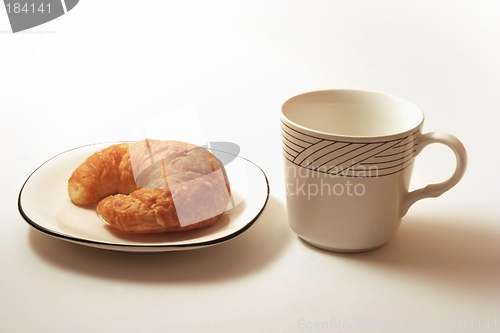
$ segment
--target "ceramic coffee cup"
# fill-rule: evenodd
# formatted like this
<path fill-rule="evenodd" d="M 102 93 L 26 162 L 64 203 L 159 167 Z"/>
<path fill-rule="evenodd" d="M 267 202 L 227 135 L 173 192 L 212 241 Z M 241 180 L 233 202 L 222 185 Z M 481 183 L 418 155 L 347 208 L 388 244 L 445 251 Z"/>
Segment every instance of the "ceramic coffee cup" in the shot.
<path fill-rule="evenodd" d="M 438 197 L 458 183 L 466 170 L 467 156 L 463 144 L 455 137 L 449 134 L 438 132 L 422 134 L 424 115 L 417 106 L 401 98 L 381 93 L 353 90 L 326 90 L 306 93 L 294 97 L 285 102 L 282 108 L 281 122 L 288 218 L 292 230 L 306 242 L 321 249 L 338 252 L 361 252 L 378 248 L 388 241 L 396 232 L 409 207 L 418 200 L 428 197 Z M 452 176 L 446 181 L 409 192 L 409 185 L 415 158 L 430 143 L 441 143 L 452 149 L 456 157 L 456 168 Z"/>

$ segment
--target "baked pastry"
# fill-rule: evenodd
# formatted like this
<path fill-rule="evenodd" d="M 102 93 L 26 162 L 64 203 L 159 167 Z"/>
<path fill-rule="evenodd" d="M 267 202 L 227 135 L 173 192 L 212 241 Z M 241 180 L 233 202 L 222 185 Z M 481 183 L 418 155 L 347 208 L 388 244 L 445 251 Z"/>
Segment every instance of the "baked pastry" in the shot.
<path fill-rule="evenodd" d="M 111 226 L 127 232 L 142 233 L 174 232 L 212 226 L 225 211 L 230 200 L 230 187 L 223 164 L 211 152 L 192 144 L 175 141 L 144 140 L 131 143 L 114 145 L 93 154 L 74 171 L 68 182 L 68 194 L 75 204 L 82 206 L 97 202 L 97 212 Z"/>
<path fill-rule="evenodd" d="M 128 194 L 140 188 L 136 184 L 130 160 L 129 149 L 129 143 L 124 143 L 111 146 L 95 153 L 86 159 L 72 174 L 68 182 L 68 193 L 71 199 L 76 205 L 83 206 L 98 202 L 103 198 L 111 194 L 121 193 Z"/>

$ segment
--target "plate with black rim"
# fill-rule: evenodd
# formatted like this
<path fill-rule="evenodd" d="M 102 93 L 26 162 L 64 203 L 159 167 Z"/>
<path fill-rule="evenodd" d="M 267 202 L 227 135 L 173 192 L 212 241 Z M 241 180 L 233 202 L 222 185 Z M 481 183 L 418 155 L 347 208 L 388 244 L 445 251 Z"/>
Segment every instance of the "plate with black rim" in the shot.
<path fill-rule="evenodd" d="M 232 160 L 225 166 L 231 186 L 232 198 L 227 211 L 223 214 L 216 224 L 208 228 L 174 233 L 142 234 L 130 234 L 115 229 L 106 224 L 97 214 L 95 205 L 80 207 L 72 203 L 67 192 L 67 182 L 73 171 L 89 156 L 95 152 L 120 142 L 106 142 L 79 147 L 56 155 L 37 168 L 27 179 L 21 189 L 18 200 L 19 213 L 35 229 L 47 235 L 74 243 L 97 248 L 129 252 L 164 252 L 196 249 L 216 245 L 232 239 L 249 229 L 258 218 L 266 206 L 269 195 L 269 184 L 266 176 L 262 169 L 247 159 L 224 152 L 212 149 L 211 152 L 222 160 Z"/>

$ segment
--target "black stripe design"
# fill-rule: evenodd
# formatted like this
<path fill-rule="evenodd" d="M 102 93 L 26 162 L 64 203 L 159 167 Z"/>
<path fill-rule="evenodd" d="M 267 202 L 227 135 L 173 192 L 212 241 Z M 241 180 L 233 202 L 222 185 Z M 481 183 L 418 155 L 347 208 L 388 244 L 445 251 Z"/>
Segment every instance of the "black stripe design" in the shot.
<path fill-rule="evenodd" d="M 405 137 L 387 141 L 373 142 L 359 142 L 333 141 L 309 135 L 294 129 L 282 122 L 282 130 L 283 152 L 285 158 L 295 165 L 315 171 L 345 177 L 368 178 L 374 178 L 391 175 L 400 172 L 412 164 L 417 139 L 420 132 L 416 131 Z"/>

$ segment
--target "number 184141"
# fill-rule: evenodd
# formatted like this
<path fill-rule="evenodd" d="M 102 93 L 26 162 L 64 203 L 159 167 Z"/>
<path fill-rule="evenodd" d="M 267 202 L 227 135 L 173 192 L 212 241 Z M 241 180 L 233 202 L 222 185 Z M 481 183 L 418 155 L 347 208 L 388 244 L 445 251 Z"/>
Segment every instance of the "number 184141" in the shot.
<path fill-rule="evenodd" d="M 492 320 L 490 325 L 490 321 L 489 319 L 485 321 L 481 322 L 481 320 L 474 320 L 472 319 L 469 321 L 465 319 L 462 319 L 458 321 L 455 319 L 454 321 L 453 319 L 454 329 L 486 329 L 496 329 L 497 327 L 496 319 Z"/>
<path fill-rule="evenodd" d="M 37 14 L 50 13 L 51 8 L 50 7 L 50 3 L 45 4 L 43 3 L 35 5 L 34 3 L 29 4 L 27 3 L 22 4 L 20 3 L 6 3 L 6 6 L 8 14 L 14 13 L 17 14 L 29 14 L 27 13 Z"/>

